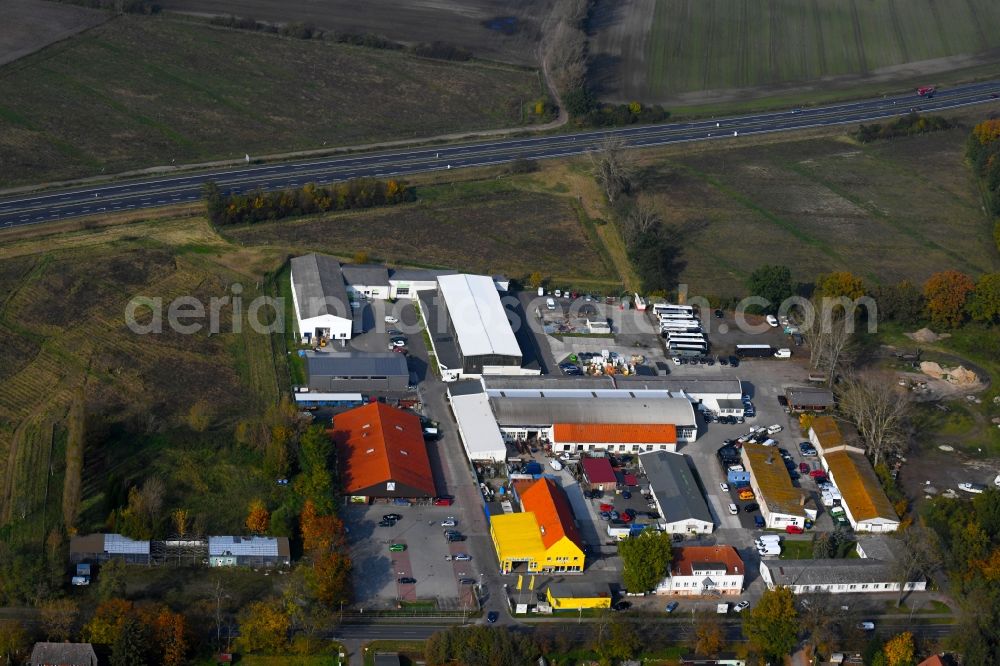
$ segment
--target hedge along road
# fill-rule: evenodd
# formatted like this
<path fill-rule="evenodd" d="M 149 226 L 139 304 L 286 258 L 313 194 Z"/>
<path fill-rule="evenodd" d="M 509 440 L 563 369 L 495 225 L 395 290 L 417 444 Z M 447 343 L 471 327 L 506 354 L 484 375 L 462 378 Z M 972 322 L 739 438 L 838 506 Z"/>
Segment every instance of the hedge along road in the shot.
<path fill-rule="evenodd" d="M 310 183 L 324 184 L 360 177 L 396 177 L 423 172 L 494 165 L 521 159 L 550 159 L 584 154 L 598 148 L 605 136 L 620 136 L 629 147 L 639 148 L 694 141 L 702 141 L 873 121 L 906 114 L 912 110 L 932 112 L 988 103 L 1000 105 L 1000 81 L 994 80 L 939 90 L 933 98 L 918 97 L 914 93 L 818 107 L 687 122 L 639 126 L 562 135 L 520 138 L 415 149 L 404 149 L 333 158 L 313 159 L 258 166 L 205 171 L 181 176 L 166 176 L 12 197 L 0 200 L 0 229 L 119 211 L 152 208 L 200 200 L 204 182 L 215 181 L 223 193 L 242 193 L 255 190 L 280 190 Z"/>

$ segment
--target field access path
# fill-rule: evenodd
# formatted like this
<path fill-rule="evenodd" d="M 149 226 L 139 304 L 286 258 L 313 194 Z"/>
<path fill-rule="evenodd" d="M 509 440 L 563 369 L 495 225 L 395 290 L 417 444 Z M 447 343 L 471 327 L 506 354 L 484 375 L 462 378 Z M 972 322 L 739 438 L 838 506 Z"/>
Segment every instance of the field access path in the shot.
<path fill-rule="evenodd" d="M 17 195 L 0 200 L 0 229 L 23 226 L 84 216 L 188 203 L 201 199 L 202 184 L 214 180 L 223 192 L 241 193 L 256 190 L 276 190 L 300 186 L 310 182 L 322 185 L 358 177 L 396 177 L 425 172 L 502 164 L 519 159 L 550 159 L 580 155 L 595 150 L 607 136 L 620 136 L 629 147 L 638 148 L 688 142 L 726 139 L 735 140 L 742 136 L 869 122 L 905 114 L 911 111 L 934 112 L 974 105 L 991 104 L 1000 108 L 1000 79 L 943 89 L 930 99 L 908 94 L 824 106 L 713 119 L 566 134 L 516 138 L 424 148 L 411 148 L 216 170 Z"/>

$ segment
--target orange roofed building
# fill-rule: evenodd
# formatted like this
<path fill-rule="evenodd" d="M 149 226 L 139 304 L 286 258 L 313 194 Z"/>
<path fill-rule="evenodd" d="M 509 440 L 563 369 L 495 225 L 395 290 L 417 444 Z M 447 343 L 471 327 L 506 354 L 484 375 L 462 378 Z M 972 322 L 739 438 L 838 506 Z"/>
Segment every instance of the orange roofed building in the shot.
<path fill-rule="evenodd" d="M 337 446 L 338 463 L 344 495 L 368 499 L 375 498 L 428 498 L 437 495 L 419 417 L 412 413 L 376 402 L 341 413 L 333 418 L 332 437 Z"/>
<path fill-rule="evenodd" d="M 656 590 L 657 594 L 686 595 L 690 596 L 713 595 L 737 595 L 741 593 L 744 581 L 745 569 L 743 561 L 734 547 L 726 545 L 715 546 L 694 546 L 678 547 L 673 550 L 673 559 L 667 577 L 660 582 Z"/>
<path fill-rule="evenodd" d="M 619 453 L 637 453 L 657 450 L 676 451 L 677 445 L 677 427 L 672 424 L 641 423 L 637 424 L 595 423 L 555 423 L 553 427 L 553 448 L 558 451 L 581 452 L 600 450 Z"/>
<path fill-rule="evenodd" d="M 551 479 L 543 478 L 531 483 L 517 483 L 514 488 L 520 498 L 522 512 L 492 516 L 490 523 L 491 533 L 503 573 L 511 573 L 523 564 L 525 572 L 549 572 L 582 573 L 584 569 L 583 541 L 575 524 L 571 507 L 563 490 Z"/>

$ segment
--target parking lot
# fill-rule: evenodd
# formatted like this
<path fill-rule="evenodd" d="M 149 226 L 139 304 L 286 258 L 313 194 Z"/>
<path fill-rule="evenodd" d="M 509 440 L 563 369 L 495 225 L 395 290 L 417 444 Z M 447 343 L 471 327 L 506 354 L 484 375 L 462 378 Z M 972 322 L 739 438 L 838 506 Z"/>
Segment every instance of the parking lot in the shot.
<path fill-rule="evenodd" d="M 362 605 L 379 608 L 393 608 L 401 601 L 436 600 L 440 609 L 474 608 L 473 585 L 460 583 L 464 579 L 479 581 L 479 563 L 475 561 L 456 561 L 454 556 L 467 551 L 468 541 L 449 543 L 444 536 L 444 529 L 463 530 L 463 521 L 457 515 L 456 506 L 444 507 L 429 505 L 400 506 L 390 503 L 378 503 L 371 505 L 347 505 L 342 514 L 349 533 L 351 556 L 354 563 L 353 581 L 356 598 L 364 600 Z M 394 513 L 402 517 L 391 527 L 380 527 L 379 523 L 384 515 Z M 456 516 L 457 527 L 443 528 L 440 523 L 450 516 Z M 390 552 L 391 544 L 403 544 L 407 548 L 402 552 Z M 397 582 L 401 578 L 412 578 L 417 581 L 413 584 Z"/>

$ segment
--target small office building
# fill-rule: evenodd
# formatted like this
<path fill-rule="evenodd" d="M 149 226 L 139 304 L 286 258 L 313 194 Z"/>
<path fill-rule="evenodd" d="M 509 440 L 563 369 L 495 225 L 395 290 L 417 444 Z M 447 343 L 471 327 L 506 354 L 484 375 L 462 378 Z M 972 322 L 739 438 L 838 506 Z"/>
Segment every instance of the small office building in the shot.
<path fill-rule="evenodd" d="M 714 546 L 687 546 L 674 548 L 672 561 L 668 574 L 657 587 L 656 594 L 662 594 L 693 596 L 716 595 L 739 595 L 743 587 L 745 572 L 743 561 L 734 547 L 726 545 Z"/>

